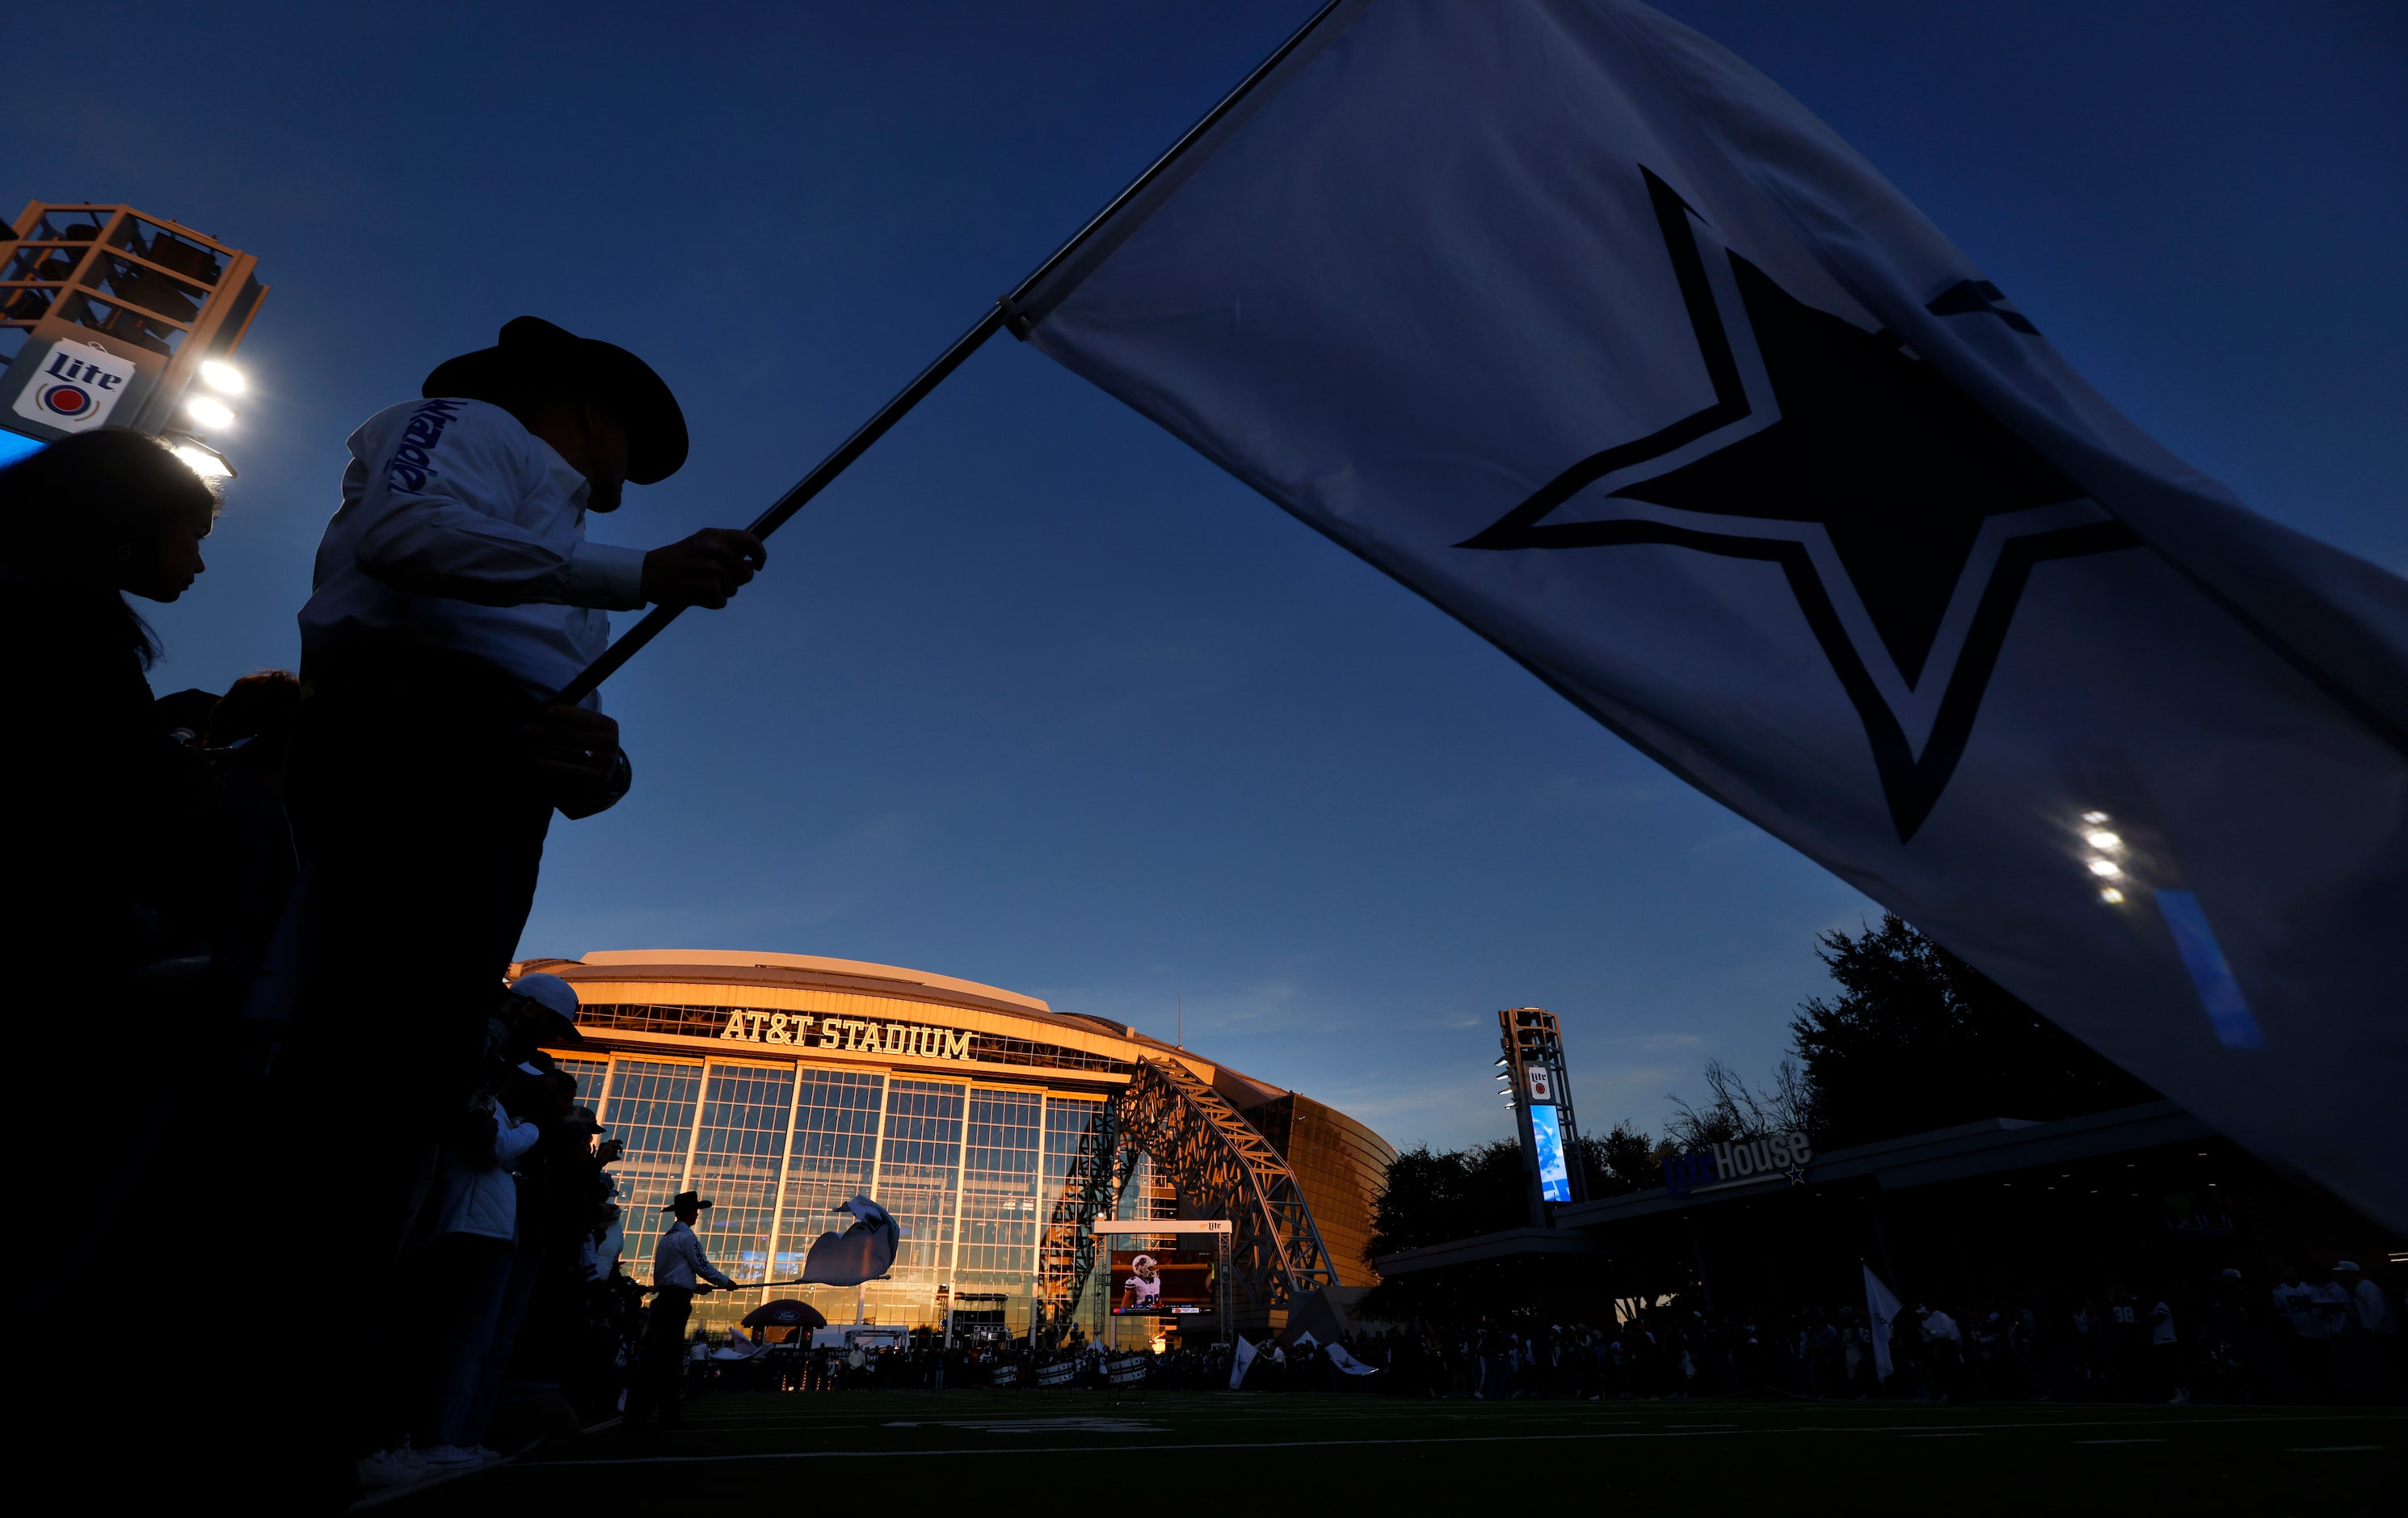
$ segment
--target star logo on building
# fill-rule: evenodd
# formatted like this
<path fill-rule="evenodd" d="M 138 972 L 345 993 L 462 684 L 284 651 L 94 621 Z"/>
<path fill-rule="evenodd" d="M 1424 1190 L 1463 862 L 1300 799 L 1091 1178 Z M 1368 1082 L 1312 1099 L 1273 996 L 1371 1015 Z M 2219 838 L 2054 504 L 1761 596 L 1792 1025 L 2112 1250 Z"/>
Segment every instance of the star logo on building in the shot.
<path fill-rule="evenodd" d="M 2026 583 L 2038 563 L 2137 546 L 2137 537 L 1899 341 L 1800 302 L 1737 252 L 1701 247 L 1698 214 L 1655 173 L 1641 168 L 1713 398 L 1711 404 L 1648 436 L 1615 443 L 1575 462 L 1460 548 L 1486 551 L 1579 550 L 1653 543 L 1776 564 L 1861 721 L 1900 842 L 1909 841 L 1932 811 L 1963 754 Z M 2035 331 L 1992 284 L 1963 280 L 1928 304 L 1937 315 L 1999 320 L 2019 333 Z"/>

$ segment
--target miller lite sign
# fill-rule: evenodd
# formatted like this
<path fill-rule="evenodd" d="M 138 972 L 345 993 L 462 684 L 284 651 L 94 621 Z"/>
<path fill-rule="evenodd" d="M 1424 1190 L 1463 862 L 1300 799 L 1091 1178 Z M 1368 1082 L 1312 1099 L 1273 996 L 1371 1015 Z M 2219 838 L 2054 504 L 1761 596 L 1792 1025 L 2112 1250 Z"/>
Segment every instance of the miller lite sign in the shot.
<path fill-rule="evenodd" d="M 103 426 L 136 373 L 136 364 L 93 344 L 63 340 L 53 345 L 52 350 L 14 400 L 13 410 L 18 415 L 64 432 L 80 432 Z"/>

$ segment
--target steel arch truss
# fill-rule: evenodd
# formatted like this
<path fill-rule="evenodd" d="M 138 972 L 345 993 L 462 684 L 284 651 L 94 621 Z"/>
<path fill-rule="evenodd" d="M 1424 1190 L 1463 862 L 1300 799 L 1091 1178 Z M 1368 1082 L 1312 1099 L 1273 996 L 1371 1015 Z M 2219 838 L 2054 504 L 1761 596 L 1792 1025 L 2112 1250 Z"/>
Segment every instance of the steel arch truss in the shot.
<path fill-rule="evenodd" d="M 1045 1320 L 1058 1331 L 1067 1329 L 1096 1263 L 1096 1240 L 1086 1225 L 1110 1213 L 1142 1153 L 1149 1154 L 1189 1218 L 1231 1220 L 1231 1271 L 1249 1306 L 1257 1312 L 1284 1307 L 1322 1287 L 1338 1284 L 1338 1278 L 1296 1176 L 1279 1151 L 1218 1092 L 1177 1062 L 1140 1060 L 1130 1084 L 1112 1101 L 1076 1159 L 1046 1226 L 1040 1268 Z"/>

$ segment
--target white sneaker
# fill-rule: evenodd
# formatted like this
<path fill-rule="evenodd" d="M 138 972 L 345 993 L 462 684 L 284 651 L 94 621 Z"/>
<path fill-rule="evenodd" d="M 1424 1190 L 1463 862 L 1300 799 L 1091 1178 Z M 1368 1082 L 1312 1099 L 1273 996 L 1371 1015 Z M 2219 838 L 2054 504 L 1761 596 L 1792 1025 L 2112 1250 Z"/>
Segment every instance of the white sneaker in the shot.
<path fill-rule="evenodd" d="M 480 1444 L 472 1447 L 471 1452 L 480 1461 L 489 1463 L 498 1461 L 504 1457 L 498 1452 Z"/>
<path fill-rule="evenodd" d="M 422 1459 L 430 1469 L 437 1471 L 452 1470 L 482 1464 L 483 1458 L 477 1451 L 452 1445 L 437 1445 L 419 1453 Z"/>
<path fill-rule="evenodd" d="M 355 1476 L 362 1490 L 375 1491 L 402 1484 L 412 1479 L 393 1461 L 388 1452 L 376 1452 L 354 1462 Z"/>
<path fill-rule="evenodd" d="M 402 1471 L 407 1478 L 413 1481 L 423 1478 L 429 1467 L 419 1453 L 406 1445 L 383 1453 L 383 1457 Z"/>

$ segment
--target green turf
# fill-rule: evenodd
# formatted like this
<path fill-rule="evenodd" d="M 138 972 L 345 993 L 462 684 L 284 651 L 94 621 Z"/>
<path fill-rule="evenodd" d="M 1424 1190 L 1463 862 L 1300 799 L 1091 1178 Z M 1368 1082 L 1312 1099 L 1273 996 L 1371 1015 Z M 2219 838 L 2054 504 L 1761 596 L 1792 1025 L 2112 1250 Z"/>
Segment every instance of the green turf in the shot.
<path fill-rule="evenodd" d="M 1566 1503 L 1576 1512 L 2175 1513 L 2408 1513 L 2408 1412 L 2393 1410 L 1824 1403 L 1405 1401 L 1368 1395 L 1033 1393 L 743 1395 L 698 1399 L 682 1432 L 549 1441 L 513 1463 L 380 1505 L 382 1515 L 805 1511 L 863 1493 L 867 1514 L 1134 1513 L 1188 1517 L 1228 1511 L 1461 1511 L 1516 1518 L 1519 1503 Z"/>

